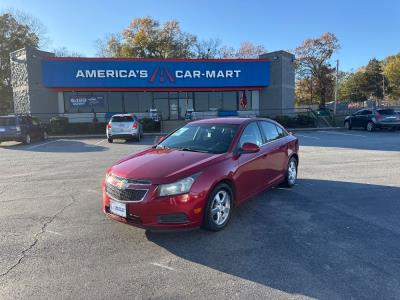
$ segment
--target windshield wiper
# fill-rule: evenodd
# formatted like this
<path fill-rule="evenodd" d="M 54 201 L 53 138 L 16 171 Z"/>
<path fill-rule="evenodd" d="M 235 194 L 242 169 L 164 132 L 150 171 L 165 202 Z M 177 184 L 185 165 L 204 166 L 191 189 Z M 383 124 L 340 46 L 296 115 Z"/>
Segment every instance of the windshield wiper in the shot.
<path fill-rule="evenodd" d="M 198 152 L 205 153 L 209 153 L 209 151 L 196 149 L 185 147 L 183 148 L 179 148 L 179 151 L 183 151 Z"/>

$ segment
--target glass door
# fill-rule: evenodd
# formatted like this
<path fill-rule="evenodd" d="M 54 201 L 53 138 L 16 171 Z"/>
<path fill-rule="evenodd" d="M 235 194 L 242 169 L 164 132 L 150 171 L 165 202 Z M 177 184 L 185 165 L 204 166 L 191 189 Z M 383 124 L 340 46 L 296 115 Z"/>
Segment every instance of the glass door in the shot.
<path fill-rule="evenodd" d="M 179 118 L 178 101 L 178 99 L 169 99 L 170 118 L 170 120 L 178 120 Z"/>

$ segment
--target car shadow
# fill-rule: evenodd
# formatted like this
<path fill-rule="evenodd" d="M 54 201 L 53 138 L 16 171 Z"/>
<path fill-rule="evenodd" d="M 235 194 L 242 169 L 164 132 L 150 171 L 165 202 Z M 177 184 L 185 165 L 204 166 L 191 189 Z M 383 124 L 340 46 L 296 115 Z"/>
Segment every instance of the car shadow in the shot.
<path fill-rule="evenodd" d="M 4 145 L 0 145 L 0 148 L 17 151 L 42 152 L 67 153 L 76 153 L 83 152 L 81 153 L 92 152 L 97 152 L 106 151 L 110 148 L 99 145 L 91 144 L 76 140 L 62 139 L 56 140 L 50 140 L 43 142 L 33 143 L 29 145 L 20 144 Z"/>
<path fill-rule="evenodd" d="M 350 299 L 354 298 L 385 299 L 400 299 L 400 293 L 400 200 L 400 188 L 395 187 L 345 182 L 306 179 L 299 181 L 293 189 L 285 189 L 277 188 L 263 193 L 236 209 L 229 226 L 222 231 L 214 233 L 203 230 L 163 233 L 146 231 L 148 240 L 164 248 L 173 254 L 184 259 L 213 269 L 292 294 L 297 294 L 322 299 Z"/>

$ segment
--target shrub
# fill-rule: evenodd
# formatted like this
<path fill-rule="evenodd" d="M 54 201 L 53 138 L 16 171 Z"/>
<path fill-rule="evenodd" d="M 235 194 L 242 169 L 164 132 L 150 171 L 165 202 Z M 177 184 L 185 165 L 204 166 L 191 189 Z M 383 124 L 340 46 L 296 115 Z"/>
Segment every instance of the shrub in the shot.
<path fill-rule="evenodd" d="M 52 133 L 60 134 L 61 133 L 65 133 L 67 130 L 69 123 L 69 119 L 66 117 L 56 116 L 58 117 L 52 117 L 50 120 L 50 128 Z"/>
<path fill-rule="evenodd" d="M 287 128 L 306 127 L 311 127 L 315 126 L 315 120 L 313 117 L 305 115 L 299 115 L 294 117 L 288 116 L 277 116 L 273 119 L 282 125 Z"/>
<path fill-rule="evenodd" d="M 143 128 L 143 131 L 146 132 L 160 132 L 161 130 L 161 123 L 159 122 L 157 122 L 150 118 L 143 118 L 138 121 L 142 124 Z"/>
<path fill-rule="evenodd" d="M 315 126 L 315 119 L 313 117 L 306 115 L 298 115 L 296 119 L 296 122 L 299 127 L 308 126 Z"/>

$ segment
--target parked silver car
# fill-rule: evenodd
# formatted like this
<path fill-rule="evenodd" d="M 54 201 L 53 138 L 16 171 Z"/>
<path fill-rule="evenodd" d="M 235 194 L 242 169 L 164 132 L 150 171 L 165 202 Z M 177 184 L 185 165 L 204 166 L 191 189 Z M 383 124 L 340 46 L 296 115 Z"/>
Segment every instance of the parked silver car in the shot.
<path fill-rule="evenodd" d="M 112 116 L 106 128 L 106 132 L 107 138 L 109 143 L 112 143 L 114 139 L 122 139 L 129 140 L 134 139 L 139 142 L 143 135 L 143 128 L 138 119 L 134 114 L 117 114 Z"/>

